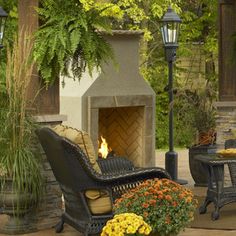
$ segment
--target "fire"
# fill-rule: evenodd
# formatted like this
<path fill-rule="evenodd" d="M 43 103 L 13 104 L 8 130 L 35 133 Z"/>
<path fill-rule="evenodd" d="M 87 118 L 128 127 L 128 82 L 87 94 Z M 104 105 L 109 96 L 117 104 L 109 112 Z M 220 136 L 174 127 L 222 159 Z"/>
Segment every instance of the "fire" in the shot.
<path fill-rule="evenodd" d="M 101 157 L 103 158 L 107 158 L 107 156 L 109 152 L 108 143 L 107 144 L 106 139 L 101 136 L 101 140 L 102 140 L 100 147 L 98 151 Z"/>

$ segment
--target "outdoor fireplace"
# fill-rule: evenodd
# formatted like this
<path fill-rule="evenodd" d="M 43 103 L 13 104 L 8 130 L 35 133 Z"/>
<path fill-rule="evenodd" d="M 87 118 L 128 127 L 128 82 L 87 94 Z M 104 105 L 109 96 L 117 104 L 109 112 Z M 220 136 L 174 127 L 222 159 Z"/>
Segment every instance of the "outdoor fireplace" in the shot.
<path fill-rule="evenodd" d="M 114 49 L 115 58 L 119 65 L 118 69 L 111 63 L 104 65 L 102 72 L 99 76 L 83 95 L 81 100 L 82 106 L 82 129 L 88 131 L 94 144 L 95 150 L 98 150 L 98 141 L 102 135 L 117 156 L 121 156 L 126 157 L 132 161 L 136 166 L 148 166 L 155 165 L 155 93 L 146 81 L 139 75 L 139 43 L 141 32 L 121 31 L 115 31 L 113 36 L 109 35 L 104 36 Z"/>

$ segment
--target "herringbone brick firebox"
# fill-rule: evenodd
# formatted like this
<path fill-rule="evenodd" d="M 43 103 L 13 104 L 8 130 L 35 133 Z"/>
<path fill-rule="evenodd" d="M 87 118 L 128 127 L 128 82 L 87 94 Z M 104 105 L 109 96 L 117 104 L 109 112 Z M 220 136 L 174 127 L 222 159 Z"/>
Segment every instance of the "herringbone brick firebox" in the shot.
<path fill-rule="evenodd" d="M 124 156 L 131 160 L 137 166 L 150 166 L 155 164 L 155 93 L 146 81 L 142 77 L 139 73 L 139 42 L 141 34 L 140 32 L 115 31 L 113 35 L 105 36 L 108 41 L 112 45 L 115 54 L 115 58 L 119 65 L 118 70 L 112 63 L 104 65 L 103 69 L 100 75 L 82 96 L 82 128 L 89 132 L 96 150 L 98 150 L 98 141 L 102 135 L 117 156 Z"/>
<path fill-rule="evenodd" d="M 143 165 L 139 157 L 139 154 L 142 153 L 142 141 L 144 126 L 143 127 L 144 117 L 144 107 L 121 107 L 119 108 L 105 108 L 99 110 L 99 137 L 101 136 L 105 137 L 109 145 L 117 156 L 128 156 L 132 161 L 137 163 L 139 165 Z"/>

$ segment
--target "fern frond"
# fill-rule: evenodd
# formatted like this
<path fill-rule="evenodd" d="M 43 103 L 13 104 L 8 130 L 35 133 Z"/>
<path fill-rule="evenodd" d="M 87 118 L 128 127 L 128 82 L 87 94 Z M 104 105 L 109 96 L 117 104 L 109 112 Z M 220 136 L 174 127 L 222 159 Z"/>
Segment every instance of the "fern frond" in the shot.
<path fill-rule="evenodd" d="M 37 10 L 41 19 L 44 23 L 35 34 L 34 58 L 41 72 L 41 74 L 46 83 L 52 83 L 60 74 L 65 75 L 69 75 L 70 64 L 73 77 L 80 79 L 87 66 L 90 73 L 92 72 L 93 68 L 101 66 L 102 62 L 109 59 L 113 59 L 113 55 L 111 47 L 100 35 L 99 31 L 103 30 L 107 31 L 111 30 L 109 22 L 106 17 L 100 15 L 101 11 L 97 10 L 94 8 L 86 12 L 82 4 L 77 0 L 64 1 L 60 0 L 42 0 L 41 3 L 42 7 Z"/>

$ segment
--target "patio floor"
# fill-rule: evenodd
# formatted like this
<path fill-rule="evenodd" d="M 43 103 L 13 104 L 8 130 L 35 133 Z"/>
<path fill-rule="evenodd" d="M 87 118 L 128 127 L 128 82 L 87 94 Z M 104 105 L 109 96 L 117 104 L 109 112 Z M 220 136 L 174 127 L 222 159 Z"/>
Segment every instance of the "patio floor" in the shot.
<path fill-rule="evenodd" d="M 188 156 L 188 150 L 177 150 L 178 154 L 178 176 L 180 179 L 184 179 L 188 181 L 188 182 L 187 186 L 193 190 L 196 195 L 200 196 L 204 196 L 205 194 L 206 188 L 198 187 L 194 187 L 194 182 L 189 171 Z M 183 232 L 182 232 L 177 236 L 231 236 L 235 236 L 236 234 L 236 230 L 214 230 L 198 229 L 188 228 Z M 54 229 L 43 230 L 43 231 L 27 234 L 23 234 L 23 235 L 32 236 L 50 236 L 54 235 L 67 236 L 83 236 L 81 235 L 83 234 L 79 233 L 69 226 L 66 225 L 63 232 L 59 234 L 55 234 Z M 164 159 L 165 153 L 166 152 L 158 151 L 157 150 L 156 157 L 156 165 L 159 166 L 164 167 L 165 157 Z M 2 236 L 5 234 L 0 234 L 0 236 Z"/>

